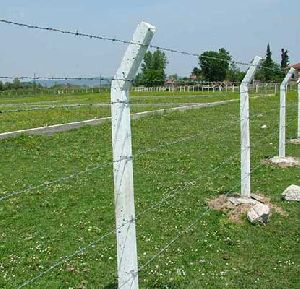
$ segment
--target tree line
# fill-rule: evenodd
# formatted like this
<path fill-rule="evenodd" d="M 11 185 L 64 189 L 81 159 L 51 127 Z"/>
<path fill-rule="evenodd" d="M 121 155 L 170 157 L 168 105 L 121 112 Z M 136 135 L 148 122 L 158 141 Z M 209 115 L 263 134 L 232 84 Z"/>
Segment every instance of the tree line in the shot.
<path fill-rule="evenodd" d="M 245 75 L 245 72 L 240 70 L 238 66 L 234 61 L 232 55 L 225 48 L 221 48 L 217 51 L 204 51 L 199 57 L 198 62 L 198 66 L 193 68 L 191 73 L 191 77 L 179 78 L 177 74 L 171 75 L 167 78 L 172 81 L 176 81 L 178 84 L 182 80 L 191 82 L 191 84 L 195 81 L 224 82 L 241 82 Z M 140 71 L 134 81 L 134 85 L 138 86 L 141 85 L 148 87 L 161 86 L 165 84 L 167 77 L 165 70 L 168 62 L 166 55 L 163 51 L 158 49 L 153 52 L 149 51 L 145 54 Z M 279 64 L 273 60 L 270 46 L 268 43 L 265 58 L 257 72 L 255 78 L 266 83 L 272 81 L 277 82 L 281 81 L 286 73 L 286 69 L 289 64 L 289 58 L 287 49 L 281 49 L 281 63 Z M 10 82 L 4 83 L 0 81 L 0 91 L 8 90 L 29 89 L 43 88 L 41 84 L 34 82 L 22 82 L 17 78 Z"/>
<path fill-rule="evenodd" d="M 19 80 L 21 79 L 16 78 L 11 82 L 5 82 L 0 81 L 0 91 L 19 90 L 35 90 L 44 89 L 46 88 L 42 84 L 35 81 L 27 82 L 23 82 Z M 56 83 L 56 82 L 50 86 L 48 86 L 48 88 L 55 89 L 71 89 L 88 88 L 88 86 L 86 85 L 80 85 L 68 83 Z"/>
<path fill-rule="evenodd" d="M 199 57 L 198 66 L 193 68 L 190 79 L 201 81 L 218 82 L 241 82 L 245 75 L 245 72 L 240 69 L 233 59 L 232 55 L 225 48 L 221 48 L 217 51 L 204 51 Z M 145 55 L 141 69 L 136 78 L 134 84 L 137 85 L 143 85 L 148 87 L 164 85 L 167 78 L 165 71 L 167 64 L 167 58 L 165 53 L 158 49 L 153 52 L 148 51 Z M 285 49 L 281 49 L 281 63 L 279 64 L 273 60 L 270 45 L 267 45 L 266 55 L 261 65 L 256 74 L 255 78 L 261 81 L 268 82 L 272 81 L 277 82 L 281 81 L 285 74 L 289 63 L 288 51 Z M 169 76 L 169 79 L 179 81 L 179 77 L 175 74 Z"/>
<path fill-rule="evenodd" d="M 28 89 L 35 89 L 42 88 L 42 86 L 41 84 L 37 84 L 34 80 L 34 82 L 22 82 L 17 78 L 15 78 L 12 82 L 8 82 L 4 83 L 1 81 L 0 82 L 0 91 L 11 90 Z"/>

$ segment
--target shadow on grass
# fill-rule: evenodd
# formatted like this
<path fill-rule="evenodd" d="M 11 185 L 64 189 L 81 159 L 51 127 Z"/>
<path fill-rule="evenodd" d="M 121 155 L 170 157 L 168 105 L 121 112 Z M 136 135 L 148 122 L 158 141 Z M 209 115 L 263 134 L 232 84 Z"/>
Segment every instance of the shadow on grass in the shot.
<path fill-rule="evenodd" d="M 105 286 L 104 289 L 117 289 L 118 288 L 118 284 L 115 282 L 113 283 L 111 283 Z"/>
<path fill-rule="evenodd" d="M 167 283 L 159 281 L 153 281 L 155 282 L 151 282 L 148 286 L 149 289 L 179 289 L 180 287 L 179 283 L 175 282 L 176 283 Z M 110 283 L 103 288 L 106 289 L 118 289 L 118 284 L 116 283 Z"/>
<path fill-rule="evenodd" d="M 155 282 L 151 284 L 149 284 L 149 288 L 154 289 L 177 289 L 182 288 L 179 283 L 175 282 Z"/>

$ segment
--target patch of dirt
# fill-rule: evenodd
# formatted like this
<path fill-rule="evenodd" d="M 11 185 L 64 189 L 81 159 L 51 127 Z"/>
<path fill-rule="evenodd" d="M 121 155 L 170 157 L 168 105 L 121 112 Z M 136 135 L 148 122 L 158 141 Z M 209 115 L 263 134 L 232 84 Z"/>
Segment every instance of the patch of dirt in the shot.
<path fill-rule="evenodd" d="M 296 157 L 288 157 L 284 158 L 274 157 L 273 158 L 267 159 L 262 161 L 262 164 L 268 165 L 277 166 L 281 168 L 298 167 L 300 166 L 300 158 Z"/>
<path fill-rule="evenodd" d="M 228 217 L 228 219 L 234 223 L 241 224 L 243 223 L 243 218 L 247 213 L 254 205 L 252 204 L 234 204 L 229 200 L 234 197 L 238 199 L 239 195 L 221 195 L 216 198 L 207 201 L 209 208 L 226 213 Z M 288 216 L 288 214 L 280 207 L 271 203 L 271 199 L 260 194 L 256 194 L 251 196 L 252 199 L 257 201 L 257 203 L 262 203 L 268 205 L 270 209 L 283 216 Z"/>
<path fill-rule="evenodd" d="M 288 141 L 289 143 L 294 144 L 300 144 L 300 139 L 292 139 Z"/>

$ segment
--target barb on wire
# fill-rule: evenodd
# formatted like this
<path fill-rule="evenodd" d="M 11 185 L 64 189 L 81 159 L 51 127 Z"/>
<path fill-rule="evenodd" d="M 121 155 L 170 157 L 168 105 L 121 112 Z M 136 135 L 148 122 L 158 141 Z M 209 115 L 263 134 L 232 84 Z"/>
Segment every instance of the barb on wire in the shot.
<path fill-rule="evenodd" d="M 0 79 L 9 79 L 28 80 L 35 80 L 33 81 L 40 80 L 59 81 L 75 80 L 79 81 L 84 80 L 90 81 L 95 80 L 101 80 L 110 82 L 114 80 L 120 81 L 124 81 L 133 82 L 133 79 L 122 78 L 104 77 L 92 77 L 94 76 L 88 77 L 85 76 L 81 77 L 71 77 L 67 76 L 63 77 L 58 77 L 38 76 L 20 76 L 16 75 L 18 76 L 0 76 Z"/>

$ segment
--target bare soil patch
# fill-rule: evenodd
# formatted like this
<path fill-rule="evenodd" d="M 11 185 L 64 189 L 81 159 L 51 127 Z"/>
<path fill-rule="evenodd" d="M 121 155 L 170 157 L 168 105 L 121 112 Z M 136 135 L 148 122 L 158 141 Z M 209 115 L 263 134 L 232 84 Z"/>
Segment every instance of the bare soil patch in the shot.
<path fill-rule="evenodd" d="M 241 224 L 244 222 L 244 218 L 249 210 L 257 203 L 261 203 L 265 204 L 269 206 L 271 210 L 283 216 L 288 216 L 288 214 L 280 207 L 271 203 L 271 199 L 261 194 L 255 194 L 251 195 L 251 203 L 239 203 L 233 202 L 233 199 L 237 199 L 241 196 L 237 195 L 221 195 L 213 199 L 207 201 L 209 208 L 214 210 L 223 212 L 227 214 L 229 220 L 235 223 Z M 253 199 L 253 204 L 252 202 Z"/>

